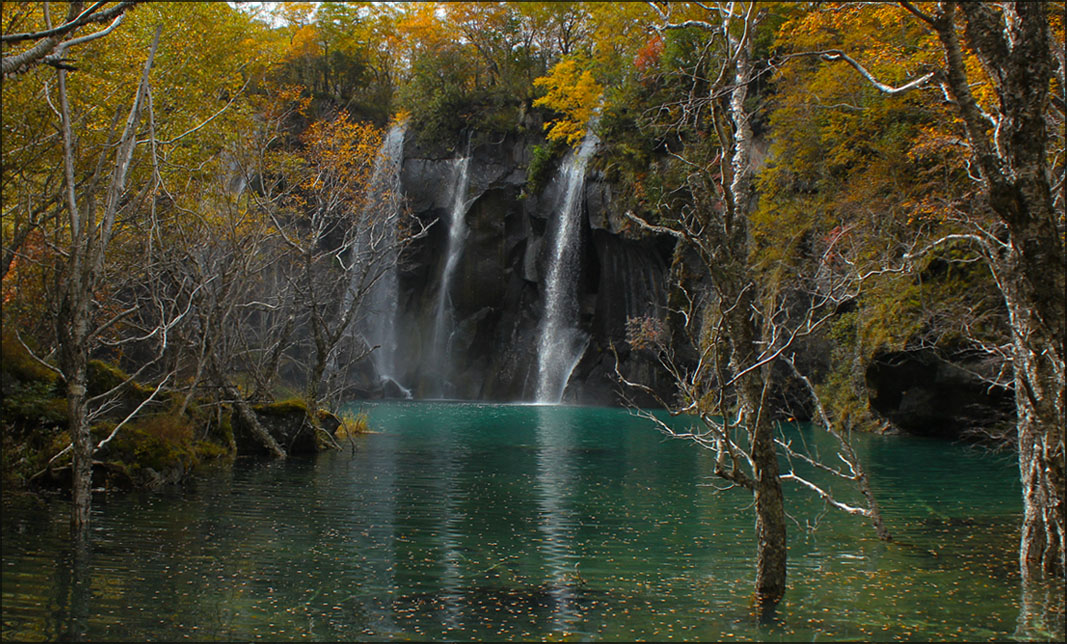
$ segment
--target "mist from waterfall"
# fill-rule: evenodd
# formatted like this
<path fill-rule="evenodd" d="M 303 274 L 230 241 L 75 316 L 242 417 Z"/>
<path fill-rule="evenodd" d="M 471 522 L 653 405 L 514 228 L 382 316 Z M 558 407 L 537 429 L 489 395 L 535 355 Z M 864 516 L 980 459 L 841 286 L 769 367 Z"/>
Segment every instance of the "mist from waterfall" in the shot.
<path fill-rule="evenodd" d="M 356 333 L 361 336 L 367 348 L 374 348 L 369 357 L 381 384 L 392 382 L 409 398 L 410 394 L 399 381 L 400 375 L 397 368 L 398 259 L 397 232 L 401 210 L 401 190 L 400 179 L 406 123 L 398 123 L 391 128 L 384 139 L 372 172 L 368 203 L 360 214 L 360 229 L 352 248 L 352 265 L 350 271 L 350 297 L 363 294 L 362 305 L 363 314 L 356 325 Z"/>
<path fill-rule="evenodd" d="M 450 341 L 455 328 L 455 311 L 451 295 L 457 267 L 463 252 L 468 230 L 465 220 L 465 215 L 470 204 L 467 198 L 469 179 L 470 156 L 469 151 L 467 156 L 454 160 L 448 227 L 448 237 L 446 251 L 446 260 L 443 266 L 436 302 L 432 344 L 432 361 L 436 386 L 435 397 L 442 397 L 451 394 L 446 388 L 450 383 L 453 367 L 450 355 Z"/>
<path fill-rule="evenodd" d="M 559 215 L 552 221 L 552 244 L 543 291 L 544 309 L 539 331 L 537 384 L 535 401 L 539 403 L 560 403 L 571 374 L 584 352 L 589 340 L 588 335 L 578 328 L 579 307 L 576 294 L 579 269 L 579 227 L 586 166 L 599 141 L 590 125 L 578 152 L 569 154 L 560 169 L 565 187 L 562 200 L 556 211 Z"/>

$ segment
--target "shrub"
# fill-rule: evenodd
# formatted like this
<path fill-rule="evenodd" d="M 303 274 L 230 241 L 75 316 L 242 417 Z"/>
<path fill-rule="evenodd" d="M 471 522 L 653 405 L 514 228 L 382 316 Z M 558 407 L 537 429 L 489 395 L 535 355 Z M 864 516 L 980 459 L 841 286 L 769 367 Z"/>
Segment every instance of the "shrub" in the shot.
<path fill-rule="evenodd" d="M 343 440 L 347 438 L 352 438 L 357 435 L 369 433 L 368 416 L 364 410 L 357 413 L 350 411 L 345 411 L 338 416 L 340 423 L 335 432 L 336 438 Z"/>
<path fill-rule="evenodd" d="M 534 145 L 531 151 L 531 157 L 527 169 L 525 191 L 527 195 L 533 195 L 540 191 L 551 176 L 557 161 L 566 146 L 557 140 L 544 145 Z"/>

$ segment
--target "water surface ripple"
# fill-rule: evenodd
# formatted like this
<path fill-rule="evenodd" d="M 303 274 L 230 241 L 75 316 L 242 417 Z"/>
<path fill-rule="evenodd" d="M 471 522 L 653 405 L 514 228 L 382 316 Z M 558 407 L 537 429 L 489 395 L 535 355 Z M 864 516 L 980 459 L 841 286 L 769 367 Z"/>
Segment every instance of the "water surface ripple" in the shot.
<path fill-rule="evenodd" d="M 863 522 L 826 509 L 798 488 L 786 487 L 791 516 L 789 590 L 776 620 L 760 623 L 752 611 L 753 521 L 746 493 L 714 489 L 708 454 L 686 443 L 671 441 L 623 410 L 548 406 L 393 402 L 364 404 L 376 433 L 358 438 L 343 451 L 280 463 L 250 463 L 199 478 L 191 491 L 97 497 L 89 552 L 73 553 L 66 534 L 67 503 L 7 498 L 3 512 L 3 639 L 211 640 L 546 639 L 630 640 L 1001 639 L 1014 635 L 1019 611 L 1019 584 L 1015 561 L 1020 505 L 1014 460 L 961 446 L 899 437 L 862 437 L 860 446 L 897 543 L 881 544 Z M 810 429 L 792 429 L 815 441 Z"/>

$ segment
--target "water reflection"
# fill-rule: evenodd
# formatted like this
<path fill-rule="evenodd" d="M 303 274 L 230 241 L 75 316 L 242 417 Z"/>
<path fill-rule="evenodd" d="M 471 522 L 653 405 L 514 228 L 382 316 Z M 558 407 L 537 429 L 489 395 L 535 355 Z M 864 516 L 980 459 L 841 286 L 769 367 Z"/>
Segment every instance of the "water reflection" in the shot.
<path fill-rule="evenodd" d="M 537 406 L 536 411 L 538 512 L 537 530 L 541 536 L 539 548 L 547 573 L 546 587 L 552 608 L 551 628 L 555 631 L 568 631 L 577 621 L 578 615 L 575 603 L 574 583 L 577 577 L 577 559 L 573 550 L 576 520 L 573 509 L 569 507 L 569 497 L 575 488 L 575 462 L 572 456 L 574 448 L 573 408 Z"/>
<path fill-rule="evenodd" d="M 87 637 L 90 614 L 91 582 L 91 554 L 89 534 L 85 530 L 73 531 L 71 544 L 57 563 L 55 591 L 53 595 L 53 615 L 56 621 L 49 629 L 59 634 L 59 639 L 67 641 L 85 641 Z"/>
<path fill-rule="evenodd" d="M 365 567 L 360 576 L 365 579 L 373 581 L 372 596 L 389 603 L 395 598 L 397 562 L 397 503 L 399 490 L 397 484 L 398 473 L 397 450 L 389 450 L 372 459 L 366 458 L 361 459 L 359 471 L 353 472 L 367 489 L 360 502 L 352 508 L 354 524 L 360 526 L 362 516 L 370 520 L 365 532 L 367 551 L 361 557 Z M 393 621 L 393 611 L 389 610 L 388 606 L 374 611 L 374 621 L 381 632 L 398 632 L 402 629 Z"/>
<path fill-rule="evenodd" d="M 753 538 L 749 495 L 699 487 L 709 473 L 707 454 L 684 443 L 664 440 L 654 429 L 618 410 L 387 402 L 370 408 L 370 422 L 380 432 L 359 438 L 355 451 L 271 464 L 245 464 L 183 493 L 114 496 L 94 505 L 93 543 L 79 568 L 67 531 L 69 506 L 59 498 L 35 507 L 3 507 L 3 640 L 273 639 L 352 640 L 385 639 L 544 639 L 568 635 L 589 640 L 858 639 L 997 639 L 1056 631 L 1055 621 L 1039 622 L 1045 595 L 1021 597 L 1016 556 L 1019 503 L 1014 463 L 955 446 L 881 437 L 866 440 L 873 480 L 898 541 L 882 545 L 863 522 L 837 514 L 826 515 L 816 536 L 790 533 L 790 588 L 778 623 L 760 626 L 751 613 Z M 787 496 L 796 516 L 815 516 L 822 505 L 804 505 L 807 495 Z"/>
<path fill-rule="evenodd" d="M 440 520 L 439 537 L 443 570 L 440 582 L 440 590 L 444 605 L 444 625 L 449 631 L 461 627 L 463 591 L 463 583 L 461 567 L 461 547 L 462 529 L 466 518 L 463 514 L 458 480 L 465 456 L 465 448 L 455 440 L 445 440 L 437 454 L 437 463 L 434 470 L 438 473 L 439 487 L 439 494 L 442 510 Z"/>

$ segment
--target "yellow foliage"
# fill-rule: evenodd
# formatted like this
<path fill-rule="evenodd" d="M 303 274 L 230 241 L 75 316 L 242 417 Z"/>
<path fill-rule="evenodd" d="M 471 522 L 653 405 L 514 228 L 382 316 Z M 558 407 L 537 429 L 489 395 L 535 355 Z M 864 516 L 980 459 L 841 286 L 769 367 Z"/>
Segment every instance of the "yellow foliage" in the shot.
<path fill-rule="evenodd" d="M 534 105 L 547 107 L 563 114 L 563 118 L 545 124 L 548 140 L 562 140 L 572 146 L 576 146 L 584 136 L 586 126 L 599 104 L 603 89 L 588 70 L 581 70 L 573 57 L 561 61 L 551 70 L 548 76 L 540 77 L 534 80 L 535 85 L 546 90 L 546 95 L 534 101 Z"/>
<path fill-rule="evenodd" d="M 302 27 L 309 24 L 315 11 L 315 2 L 283 2 L 275 9 L 281 13 L 281 18 L 289 25 L 293 27 Z"/>
<path fill-rule="evenodd" d="M 289 50 L 286 55 L 287 59 L 306 57 L 313 57 L 321 54 L 321 50 L 319 34 L 318 30 L 312 25 L 306 25 L 298 28 L 293 36 Z"/>
<path fill-rule="evenodd" d="M 335 431 L 336 438 L 343 440 L 347 438 L 352 438 L 361 434 L 365 434 L 370 432 L 367 413 L 364 411 L 355 414 L 350 411 L 346 411 L 338 416 L 339 425 Z"/>
<path fill-rule="evenodd" d="M 342 112 L 332 121 L 319 121 L 311 124 L 304 135 L 307 151 L 307 160 L 315 171 L 309 176 L 319 189 L 326 180 L 346 188 L 361 192 L 369 180 L 375 158 L 381 143 L 381 131 L 371 124 L 351 121 L 347 112 Z"/>
<path fill-rule="evenodd" d="M 454 41 L 453 34 L 446 29 L 436 11 L 435 3 L 424 2 L 400 3 L 401 13 L 395 24 L 395 31 L 387 36 L 388 48 L 403 65 L 410 66 L 418 55 L 438 51 Z"/>
<path fill-rule="evenodd" d="M 389 126 L 391 127 L 409 121 L 411 117 L 411 111 L 404 109 L 399 109 L 393 116 L 390 120 Z"/>

